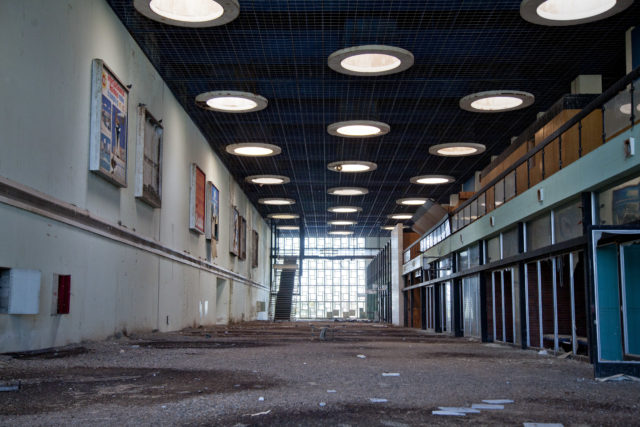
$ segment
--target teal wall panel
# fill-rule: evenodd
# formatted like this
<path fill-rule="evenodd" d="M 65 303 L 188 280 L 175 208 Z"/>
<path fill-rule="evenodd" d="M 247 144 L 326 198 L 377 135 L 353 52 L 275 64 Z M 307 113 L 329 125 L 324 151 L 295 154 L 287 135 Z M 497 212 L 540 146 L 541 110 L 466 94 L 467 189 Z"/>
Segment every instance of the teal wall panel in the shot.
<path fill-rule="evenodd" d="M 597 248 L 597 296 L 599 339 L 600 355 L 602 360 L 622 360 L 622 351 L 619 292 L 618 258 L 616 245 L 609 245 Z"/>
<path fill-rule="evenodd" d="M 624 246 L 624 265 L 626 313 L 625 317 L 626 329 L 627 347 L 626 352 L 635 355 L 640 355 L 640 244 L 632 244 L 634 245 Z"/>

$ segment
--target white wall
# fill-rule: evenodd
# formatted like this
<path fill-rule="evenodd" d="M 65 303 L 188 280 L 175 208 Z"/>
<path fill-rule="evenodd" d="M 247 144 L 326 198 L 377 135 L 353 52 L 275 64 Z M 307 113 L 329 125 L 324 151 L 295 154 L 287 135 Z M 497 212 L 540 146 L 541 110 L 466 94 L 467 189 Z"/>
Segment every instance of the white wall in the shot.
<path fill-rule="evenodd" d="M 0 176 L 24 185 L 89 212 L 92 216 L 127 228 L 166 247 L 239 274 L 256 283 L 225 279 L 226 289 L 220 294 L 228 301 L 217 301 L 217 276 L 208 270 L 154 254 L 0 202 L 0 267 L 41 270 L 40 314 L 33 316 L 0 315 L 0 351 L 24 350 L 61 345 L 86 339 L 100 339 L 121 330 L 174 330 L 189 326 L 256 318 L 256 301 L 268 301 L 268 280 L 269 228 L 200 133 L 108 5 L 102 0 L 0 0 L 0 57 L 2 61 L 0 81 Z M 125 83 L 133 85 L 129 96 L 128 187 L 120 189 L 88 171 L 91 62 L 100 57 Z M 142 102 L 152 114 L 163 121 L 164 133 L 162 209 L 153 209 L 134 198 L 136 107 Z M 189 231 L 189 166 L 195 161 L 220 191 L 220 235 L 215 258 L 210 259 L 205 237 Z M 231 204 L 247 219 L 247 261 L 241 261 L 229 254 Z M 71 314 L 56 316 L 50 314 L 53 274 L 71 274 Z M 260 233 L 259 268 L 250 268 L 251 229 Z M 215 313 L 220 306 L 225 313 Z"/>

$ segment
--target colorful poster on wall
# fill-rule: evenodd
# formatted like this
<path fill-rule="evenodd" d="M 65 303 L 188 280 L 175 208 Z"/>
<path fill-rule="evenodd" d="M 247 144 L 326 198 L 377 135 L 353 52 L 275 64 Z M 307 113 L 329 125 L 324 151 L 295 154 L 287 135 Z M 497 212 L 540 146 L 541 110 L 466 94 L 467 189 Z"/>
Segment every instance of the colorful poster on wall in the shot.
<path fill-rule="evenodd" d="M 127 186 L 128 108 L 128 89 L 106 65 L 100 59 L 94 59 L 92 66 L 91 136 L 90 157 L 90 170 L 101 176 L 116 185 L 123 187 Z"/>
<path fill-rule="evenodd" d="M 190 230 L 203 234 L 205 233 L 206 185 L 206 177 L 203 171 L 194 163 L 191 166 L 190 193 Z"/>
<path fill-rule="evenodd" d="M 208 202 L 207 211 L 207 225 L 205 233 L 207 239 L 210 239 L 218 241 L 219 233 L 219 191 L 212 182 L 207 182 L 207 189 Z"/>

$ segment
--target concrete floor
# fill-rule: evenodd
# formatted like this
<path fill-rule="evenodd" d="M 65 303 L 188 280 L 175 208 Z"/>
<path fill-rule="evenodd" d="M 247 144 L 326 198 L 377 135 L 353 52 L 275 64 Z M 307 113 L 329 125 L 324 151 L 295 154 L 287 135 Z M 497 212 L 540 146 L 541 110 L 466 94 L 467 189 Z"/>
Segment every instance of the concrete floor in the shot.
<path fill-rule="evenodd" d="M 212 328 L 189 329 L 176 333 L 137 334 L 101 342 L 83 343 L 81 348 L 20 358 L 4 356 L 0 359 L 0 383 L 21 385 L 19 391 L 0 392 L 0 425 L 115 425 L 346 425 L 387 426 L 461 424 L 522 425 L 526 422 L 598 425 L 640 425 L 640 382 L 598 382 L 593 379 L 592 366 L 584 362 L 539 355 L 535 352 L 460 338 L 442 337 L 416 330 L 369 324 L 328 322 L 268 323 L 264 322 Z M 486 410 L 461 417 L 431 415 L 440 406 L 469 406 L 485 399 L 511 399 L 502 410 Z M 329 326 L 327 342 L 318 340 L 320 326 Z M 372 397 L 387 402 L 371 402 Z"/>

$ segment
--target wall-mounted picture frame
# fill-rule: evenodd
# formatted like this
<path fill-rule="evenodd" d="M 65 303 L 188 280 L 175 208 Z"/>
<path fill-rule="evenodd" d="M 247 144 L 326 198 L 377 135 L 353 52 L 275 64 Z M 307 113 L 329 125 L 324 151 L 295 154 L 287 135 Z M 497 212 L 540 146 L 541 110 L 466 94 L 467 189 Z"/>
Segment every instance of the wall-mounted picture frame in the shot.
<path fill-rule="evenodd" d="M 215 185 L 210 181 L 208 181 L 206 193 L 207 195 L 207 206 L 205 234 L 206 239 L 218 241 L 219 237 L 219 191 Z"/>
<path fill-rule="evenodd" d="M 205 234 L 206 190 L 206 177 L 203 171 L 194 163 L 191 164 L 190 179 L 190 218 L 189 229 L 200 234 Z"/>
<path fill-rule="evenodd" d="M 238 210 L 234 207 L 232 207 L 231 237 L 230 246 L 230 252 L 232 255 L 239 256 L 240 252 L 240 216 Z"/>
<path fill-rule="evenodd" d="M 136 165 L 135 188 L 135 197 L 153 207 L 156 208 L 161 208 L 162 192 L 162 154 L 163 134 L 164 130 L 161 124 L 148 110 L 145 105 L 138 105 L 138 120 L 136 140 Z"/>
<path fill-rule="evenodd" d="M 90 118 L 90 149 L 89 170 L 115 185 L 121 187 L 127 187 L 128 109 L 128 101 L 129 89 L 104 63 L 101 59 L 93 59 L 92 64 Z"/>
<path fill-rule="evenodd" d="M 259 235 L 257 231 L 256 230 L 252 230 L 252 237 L 251 239 L 252 243 L 251 260 L 251 264 L 252 268 L 256 268 L 258 267 L 259 247 Z"/>
<path fill-rule="evenodd" d="M 247 255 L 247 223 L 245 217 L 240 217 L 240 250 L 239 259 L 245 260 Z"/>

